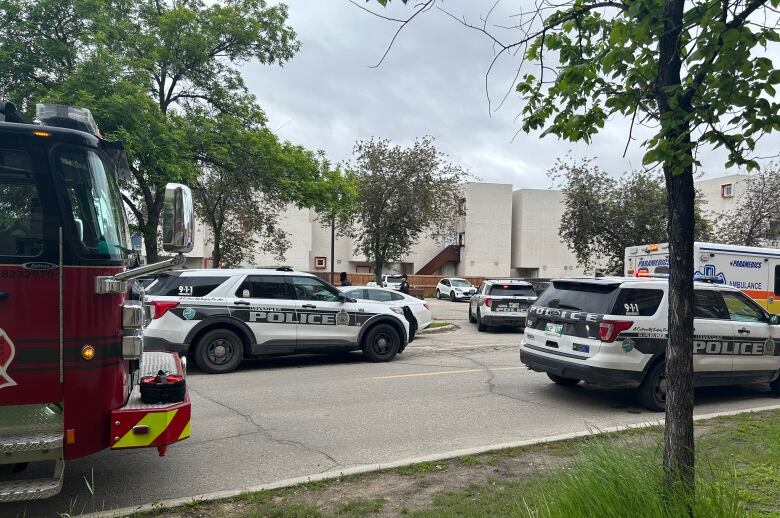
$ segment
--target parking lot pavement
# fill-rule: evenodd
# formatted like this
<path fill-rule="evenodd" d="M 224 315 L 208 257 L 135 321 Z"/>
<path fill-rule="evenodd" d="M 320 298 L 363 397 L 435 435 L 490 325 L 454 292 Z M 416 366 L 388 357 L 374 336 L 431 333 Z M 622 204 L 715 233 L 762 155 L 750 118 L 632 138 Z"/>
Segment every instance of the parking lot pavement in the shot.
<path fill-rule="evenodd" d="M 438 333 L 434 332 L 428 332 L 418 335 L 412 345 L 416 351 L 435 351 L 442 352 L 473 349 L 494 349 L 512 347 L 518 347 L 522 336 L 522 331 L 514 328 L 492 328 L 486 332 L 478 332 L 476 324 L 469 323 L 468 318 L 469 302 L 454 302 L 447 300 L 426 299 L 431 308 L 433 321 L 450 322 L 458 326 L 459 330 Z"/>
<path fill-rule="evenodd" d="M 472 332 L 469 327 L 416 341 L 392 363 L 368 363 L 357 353 L 335 357 L 309 356 L 245 362 L 237 372 L 221 376 L 191 372 L 188 378 L 193 410 L 191 438 L 169 449 L 167 458 L 158 458 L 156 451 L 147 449 L 105 452 L 67 463 L 63 493 L 49 500 L 24 505 L 0 505 L 0 516 L 46 516 L 111 509 L 252 486 L 339 469 L 394 461 L 457 450 L 654 420 L 663 416 L 638 407 L 629 392 L 601 389 L 585 385 L 562 387 L 551 383 L 545 375 L 526 370 L 519 362 L 516 344 L 457 350 L 432 347 L 433 338 L 454 343 L 468 343 Z M 766 406 L 777 402 L 763 387 L 726 388 L 696 391 L 697 414 Z M 518 333 L 479 334 L 486 341 L 518 341 Z"/>

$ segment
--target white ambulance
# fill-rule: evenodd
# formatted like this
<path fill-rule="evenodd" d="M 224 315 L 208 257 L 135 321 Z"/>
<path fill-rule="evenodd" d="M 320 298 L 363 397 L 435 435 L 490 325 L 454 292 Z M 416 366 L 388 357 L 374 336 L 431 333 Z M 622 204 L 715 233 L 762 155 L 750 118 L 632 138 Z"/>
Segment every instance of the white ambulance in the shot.
<path fill-rule="evenodd" d="M 694 246 L 694 278 L 711 278 L 717 283 L 735 287 L 739 289 L 772 313 L 780 313 L 780 249 L 748 247 L 710 243 L 696 242 Z M 669 244 L 647 244 L 627 248 L 625 254 L 625 275 L 637 277 L 649 277 L 659 273 L 669 273 Z"/>

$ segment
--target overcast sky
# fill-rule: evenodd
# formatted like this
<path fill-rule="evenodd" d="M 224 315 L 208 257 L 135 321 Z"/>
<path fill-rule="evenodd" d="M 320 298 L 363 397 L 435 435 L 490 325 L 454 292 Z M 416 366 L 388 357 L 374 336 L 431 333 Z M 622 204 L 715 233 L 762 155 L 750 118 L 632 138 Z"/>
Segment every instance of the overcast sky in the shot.
<path fill-rule="evenodd" d="M 626 158 L 622 157 L 628 133 L 628 122 L 621 118 L 613 119 L 589 146 L 519 132 L 520 124 L 514 120 L 523 105 L 514 91 L 501 109 L 490 114 L 485 92 L 485 73 L 494 53 L 491 43 L 484 35 L 469 30 L 437 10 L 418 16 L 400 35 L 380 68 L 370 68 L 383 54 L 398 24 L 372 16 L 345 0 L 288 0 L 290 21 L 303 45 L 300 51 L 284 68 L 247 64 L 243 70 L 248 85 L 269 117 L 270 125 L 282 138 L 325 152 L 334 161 L 349 160 L 355 140 L 381 136 L 406 145 L 416 137 L 428 134 L 435 136 L 439 150 L 483 181 L 515 184 L 515 188 L 548 188 L 552 184 L 545 174 L 557 158 L 566 155 L 596 157 L 598 164 L 614 175 L 640 166 L 643 153 L 637 141 L 630 146 Z M 493 0 L 448 0 L 441 4 L 449 11 L 476 23 L 491 7 Z M 500 63 L 490 76 L 491 99 L 500 100 L 511 85 L 517 63 L 511 58 Z M 700 157 L 706 177 L 724 175 L 722 157 L 706 152 Z M 391 16 L 407 17 L 413 10 L 397 0 L 386 11 L 373 1 L 365 6 Z M 490 20 L 507 24 L 509 11 L 501 5 Z M 503 4 L 521 5 L 528 0 Z"/>

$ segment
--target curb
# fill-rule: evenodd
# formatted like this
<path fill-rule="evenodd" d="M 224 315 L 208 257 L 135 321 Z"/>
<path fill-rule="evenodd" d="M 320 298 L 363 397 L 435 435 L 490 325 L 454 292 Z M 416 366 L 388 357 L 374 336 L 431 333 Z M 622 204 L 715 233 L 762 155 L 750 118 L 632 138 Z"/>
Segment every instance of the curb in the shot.
<path fill-rule="evenodd" d="M 432 328 L 427 328 L 420 331 L 416 334 L 434 334 L 456 330 L 461 328 L 456 324 L 450 324 L 443 326 L 431 329 Z"/>
<path fill-rule="evenodd" d="M 346 476 L 363 474 L 408 466 L 424 462 L 431 462 L 513 448 L 543 444 L 585 437 L 663 425 L 665 418 L 637 423 L 556 435 L 547 437 L 521 440 L 463 449 L 409 458 L 391 462 L 362 465 L 305 476 L 293 478 L 231 490 L 226 490 L 185 497 L 176 498 L 143 505 L 81 515 L 85 518 L 127 517 L 135 513 L 153 511 L 161 511 L 166 509 L 196 502 L 205 502 L 234 497 L 244 493 L 280 489 L 313 482 L 337 479 Z M 703 414 L 693 417 L 694 422 L 703 421 L 720 417 L 774 410 L 780 410 L 780 404 L 768 406 Z"/>

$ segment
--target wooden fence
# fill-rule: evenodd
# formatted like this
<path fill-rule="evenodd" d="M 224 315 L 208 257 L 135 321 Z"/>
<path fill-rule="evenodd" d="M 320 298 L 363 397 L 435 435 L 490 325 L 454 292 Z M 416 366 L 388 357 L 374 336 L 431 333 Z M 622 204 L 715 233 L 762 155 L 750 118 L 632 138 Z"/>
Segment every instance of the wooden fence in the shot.
<path fill-rule="evenodd" d="M 434 296 L 436 287 L 440 280 L 447 276 L 423 275 L 408 275 L 408 281 L 410 285 L 410 294 L 422 297 L 430 297 Z M 347 273 L 348 281 L 353 285 L 365 285 L 376 280 L 374 274 L 354 273 Z M 332 280 L 330 272 L 311 272 L 319 277 L 335 285 L 339 285 L 340 273 L 335 271 Z M 474 286 L 478 286 L 486 278 L 481 276 L 466 276 L 464 277 L 459 277 L 471 282 Z"/>

